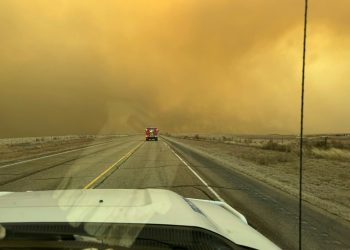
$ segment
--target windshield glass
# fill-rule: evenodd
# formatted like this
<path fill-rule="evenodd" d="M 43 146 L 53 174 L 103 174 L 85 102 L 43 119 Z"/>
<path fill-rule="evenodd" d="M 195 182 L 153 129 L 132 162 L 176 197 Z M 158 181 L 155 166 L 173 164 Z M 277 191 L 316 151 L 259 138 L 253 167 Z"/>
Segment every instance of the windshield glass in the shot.
<path fill-rule="evenodd" d="M 35 241 L 34 234 L 13 231 L 13 224 L 34 224 L 50 227 L 49 223 L 59 223 L 70 226 L 85 225 L 105 222 L 109 225 L 129 225 L 128 233 L 111 246 L 130 247 L 157 243 L 158 248 L 192 247 L 206 238 L 205 244 L 219 242 L 230 249 L 238 246 L 259 249 L 297 249 L 300 229 L 303 249 L 350 249 L 350 97 L 349 71 L 350 63 L 350 1 L 310 1 L 307 28 L 305 82 L 305 102 L 302 171 L 300 172 L 300 121 L 304 18 L 304 0 L 253 0 L 249 1 L 231 0 L 138 0 L 134 1 L 60 0 L 0 0 L 0 226 L 0 239 L 14 242 L 24 238 Z M 186 240 L 172 239 L 168 230 L 184 231 Z M 74 233 L 98 241 L 107 235 Z M 302 212 L 299 224 L 300 173 L 302 175 Z M 66 226 L 48 240 L 62 239 Z M 160 238 L 150 236 L 152 230 L 164 232 L 166 236 L 156 233 Z M 138 226 L 164 226 L 141 231 Z M 80 241 L 74 237 L 67 236 L 70 241 Z"/>

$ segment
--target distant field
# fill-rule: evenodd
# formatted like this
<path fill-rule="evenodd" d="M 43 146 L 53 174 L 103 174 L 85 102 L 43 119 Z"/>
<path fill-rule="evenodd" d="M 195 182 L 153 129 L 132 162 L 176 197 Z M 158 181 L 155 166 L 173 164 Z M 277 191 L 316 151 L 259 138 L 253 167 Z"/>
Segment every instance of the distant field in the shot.
<path fill-rule="evenodd" d="M 105 141 L 122 135 L 68 135 L 66 136 L 56 136 L 34 137 L 10 138 L 6 138 L 0 139 L 0 164 L 4 164 L 10 162 L 20 160 L 24 160 L 30 158 L 71 149 Z"/>
<path fill-rule="evenodd" d="M 284 152 L 289 152 L 299 154 L 299 137 L 295 135 L 279 135 L 275 134 L 269 135 L 235 135 L 225 134 L 221 135 L 195 134 L 178 134 L 174 137 L 185 139 L 201 141 L 204 141 L 237 145 L 248 147 L 253 147 L 268 150 Z M 319 158 L 334 159 L 338 158 L 348 160 L 350 159 L 349 151 L 350 149 L 350 134 L 324 134 L 322 135 L 306 135 L 304 139 L 304 153 L 310 157 Z"/>
<path fill-rule="evenodd" d="M 207 153 L 220 160 L 232 165 L 237 170 L 278 188 L 295 196 L 298 196 L 299 164 L 299 140 L 297 136 L 289 135 L 258 135 L 260 136 L 218 135 L 183 134 L 181 135 L 172 135 L 184 143 L 192 146 Z M 314 205 L 340 217 L 350 221 L 350 135 L 309 135 L 305 137 L 303 182 L 304 186 L 304 199 Z"/>

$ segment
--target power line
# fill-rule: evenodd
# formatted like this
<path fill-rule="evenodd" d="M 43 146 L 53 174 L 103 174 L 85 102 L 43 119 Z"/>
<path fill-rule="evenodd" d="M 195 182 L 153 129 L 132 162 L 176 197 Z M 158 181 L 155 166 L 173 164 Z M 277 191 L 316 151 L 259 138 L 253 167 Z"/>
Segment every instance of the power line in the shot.
<path fill-rule="evenodd" d="M 302 72 L 301 93 L 301 103 L 300 124 L 300 139 L 299 158 L 300 162 L 299 163 L 299 249 L 301 250 L 302 248 L 302 184 L 303 178 L 302 180 L 303 166 L 303 140 L 304 118 L 304 100 L 305 72 L 306 50 L 307 27 L 307 22 L 308 4 L 308 0 L 305 0 L 304 3 L 305 3 L 304 16 L 304 24 L 303 45 L 302 67 Z"/>

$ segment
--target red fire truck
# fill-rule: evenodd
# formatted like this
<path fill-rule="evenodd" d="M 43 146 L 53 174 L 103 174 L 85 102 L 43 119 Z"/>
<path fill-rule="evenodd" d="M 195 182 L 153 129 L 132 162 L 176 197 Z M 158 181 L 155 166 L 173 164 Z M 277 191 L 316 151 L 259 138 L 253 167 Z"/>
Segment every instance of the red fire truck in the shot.
<path fill-rule="evenodd" d="M 145 131 L 145 135 L 146 141 L 153 140 L 158 141 L 158 134 L 159 132 L 158 128 L 151 127 L 153 128 L 146 128 Z"/>

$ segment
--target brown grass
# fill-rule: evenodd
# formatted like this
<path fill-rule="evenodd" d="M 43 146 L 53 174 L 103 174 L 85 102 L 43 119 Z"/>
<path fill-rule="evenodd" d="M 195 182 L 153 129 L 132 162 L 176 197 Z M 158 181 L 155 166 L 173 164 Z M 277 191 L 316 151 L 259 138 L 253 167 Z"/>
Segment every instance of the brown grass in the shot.
<path fill-rule="evenodd" d="M 76 139 L 62 140 L 53 140 L 49 141 L 39 140 L 32 143 L 28 142 L 11 144 L 0 144 L 0 163 L 4 164 L 11 161 L 16 160 L 22 160 L 43 155 L 66 150 L 83 146 L 88 145 L 97 140 L 93 138 L 74 138 Z M 104 139 L 98 139 L 100 141 Z"/>
<path fill-rule="evenodd" d="M 346 160 L 350 161 L 350 151 L 348 150 L 340 149 L 336 148 L 322 149 L 316 148 L 312 148 L 311 150 L 311 154 L 312 154 L 314 158 L 319 158 L 335 160 L 344 161 Z"/>

